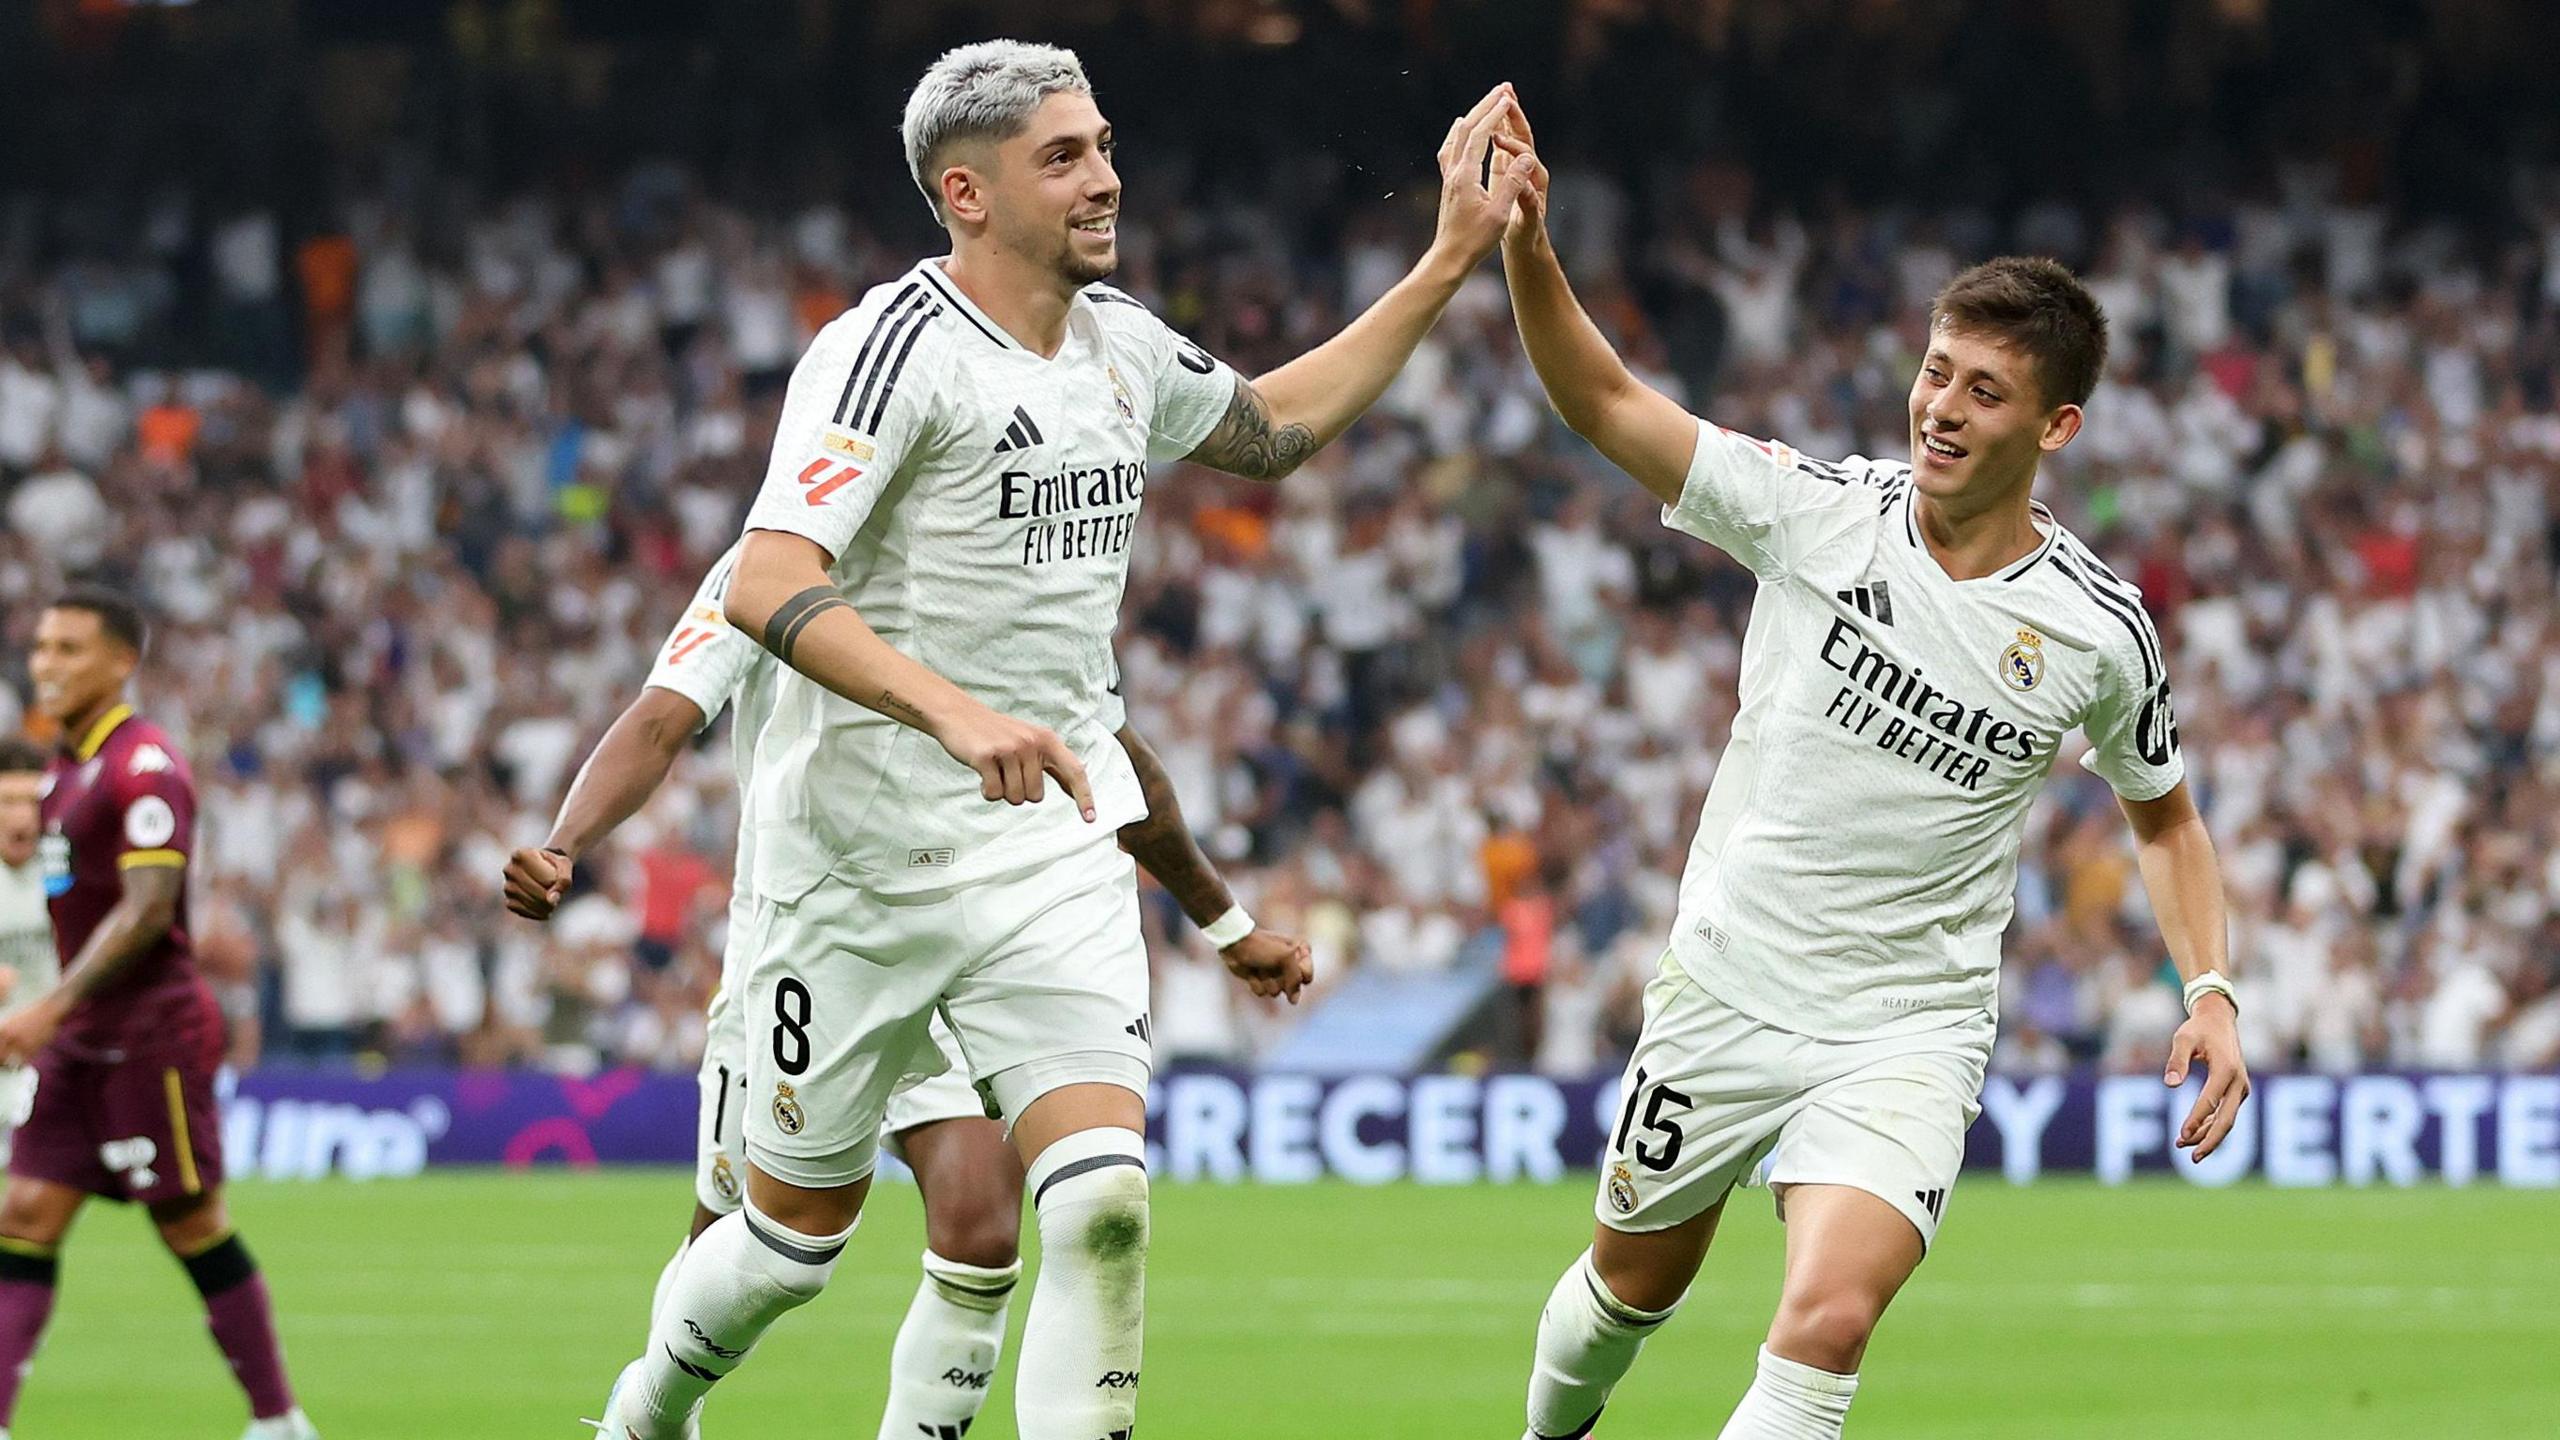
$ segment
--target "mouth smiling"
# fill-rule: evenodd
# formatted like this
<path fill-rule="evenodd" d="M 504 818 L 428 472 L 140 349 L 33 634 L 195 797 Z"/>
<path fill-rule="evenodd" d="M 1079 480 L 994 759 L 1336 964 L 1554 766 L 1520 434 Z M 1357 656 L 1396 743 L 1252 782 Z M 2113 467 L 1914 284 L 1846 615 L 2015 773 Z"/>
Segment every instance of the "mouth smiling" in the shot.
<path fill-rule="evenodd" d="M 1924 431 L 1920 437 L 1923 448 L 1932 459 L 1950 464 L 1965 457 L 1970 452 L 1939 436 Z"/>
<path fill-rule="evenodd" d="M 1071 222 L 1070 228 L 1079 232 L 1105 239 L 1116 238 L 1116 210 L 1082 220 Z"/>

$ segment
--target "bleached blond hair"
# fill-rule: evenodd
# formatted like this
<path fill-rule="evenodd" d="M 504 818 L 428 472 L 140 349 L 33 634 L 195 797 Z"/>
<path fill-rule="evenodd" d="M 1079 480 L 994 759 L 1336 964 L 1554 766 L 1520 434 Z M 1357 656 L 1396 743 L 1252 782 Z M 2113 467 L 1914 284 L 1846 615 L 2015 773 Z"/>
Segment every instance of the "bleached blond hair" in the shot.
<path fill-rule="evenodd" d="M 1070 49 L 1001 38 L 963 46 L 945 52 L 926 71 L 905 101 L 901 135 L 911 176 L 930 203 L 938 221 L 947 221 L 937 181 L 943 155 L 954 145 L 971 141 L 1000 141 L 1019 135 L 1046 97 L 1061 92 L 1092 93 L 1080 60 Z"/>

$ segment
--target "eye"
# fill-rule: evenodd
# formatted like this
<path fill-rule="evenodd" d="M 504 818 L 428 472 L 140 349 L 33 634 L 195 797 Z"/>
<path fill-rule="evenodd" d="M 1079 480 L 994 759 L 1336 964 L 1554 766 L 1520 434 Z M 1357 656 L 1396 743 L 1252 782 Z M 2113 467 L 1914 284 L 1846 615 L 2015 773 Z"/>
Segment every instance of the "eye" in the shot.
<path fill-rule="evenodd" d="M 1934 365 L 1925 365 L 1922 374 L 1933 383 L 1944 384 L 1947 378 L 1944 372 L 1938 367 Z"/>
<path fill-rule="evenodd" d="M 2000 398 L 1997 394 L 1981 386 L 1977 386 L 1972 388 L 1972 394 L 1978 399 L 1987 404 L 1998 404 Z"/>

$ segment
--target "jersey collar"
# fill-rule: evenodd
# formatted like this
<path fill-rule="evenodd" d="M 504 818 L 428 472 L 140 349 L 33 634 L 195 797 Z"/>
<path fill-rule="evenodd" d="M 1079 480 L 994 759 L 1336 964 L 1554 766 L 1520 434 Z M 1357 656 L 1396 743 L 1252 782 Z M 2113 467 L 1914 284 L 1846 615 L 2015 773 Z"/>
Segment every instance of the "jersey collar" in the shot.
<path fill-rule="evenodd" d="M 1025 351 L 1023 347 L 972 302 L 944 273 L 939 261 L 929 258 L 918 263 L 917 272 L 932 289 L 963 318 L 988 339 L 1004 350 Z"/>
<path fill-rule="evenodd" d="M 2030 571 L 2053 551 L 2061 526 L 2043 502 L 2030 499 L 2031 516 L 2042 537 L 2042 543 L 2028 554 L 1992 575 L 1979 577 L 1975 580 L 2015 581 Z M 1943 575 L 1943 571 L 1917 534 L 1916 522 L 1917 486 L 1913 483 L 1904 489 L 1906 541 Z M 1972 580 L 1953 583 L 1977 583 Z"/>
<path fill-rule="evenodd" d="M 100 716 L 82 738 L 75 750 L 75 759 L 84 763 L 94 758 L 107 739 L 120 725 L 133 716 L 134 710 L 130 704 L 119 703 Z"/>

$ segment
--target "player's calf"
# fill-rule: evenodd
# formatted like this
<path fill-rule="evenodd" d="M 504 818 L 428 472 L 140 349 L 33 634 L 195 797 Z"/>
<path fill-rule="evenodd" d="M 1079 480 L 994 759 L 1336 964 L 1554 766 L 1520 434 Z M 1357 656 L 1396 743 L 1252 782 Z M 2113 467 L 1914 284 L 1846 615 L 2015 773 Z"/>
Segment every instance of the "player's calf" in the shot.
<path fill-rule="evenodd" d="M 603 1421 L 645 1440 L 693 1434 L 693 1414 L 710 1388 L 735 1368 L 774 1322 L 822 1292 L 855 1228 L 868 1177 L 835 1191 L 810 1191 L 779 1185 L 760 1192 L 755 1174 L 742 1209 L 715 1222 L 686 1248 L 653 1323 L 649 1349 L 612 1395 Z M 795 1202 L 778 1206 L 800 1225 L 817 1217 L 844 1216 L 843 1228 L 826 1234 L 812 1234 L 764 1210 L 768 1193 Z"/>
<path fill-rule="evenodd" d="M 1646 1340 L 1670 1317 L 1678 1302 L 1652 1311 L 1631 1306 L 1614 1293 L 1594 1265 L 1593 1251 L 1585 1250 L 1560 1278 L 1541 1314 L 1529 1391 L 1527 1440 L 1581 1440 L 1593 1431 L 1615 1385 L 1630 1369 Z"/>
<path fill-rule="evenodd" d="M 218 1192 L 152 1205 L 150 1213 L 165 1245 L 180 1262 L 202 1299 L 210 1334 L 248 1398 L 253 1418 L 291 1425 L 297 1414 L 277 1332 L 271 1293 L 253 1256 L 234 1229 Z"/>
<path fill-rule="evenodd" d="M 967 1430 L 983 1406 L 1001 1355 L 1010 1302 L 1021 1271 L 1018 1257 L 1023 1170 L 999 1124 L 974 1116 L 930 1122 L 905 1130 L 897 1138 L 900 1152 L 915 1171 L 925 1205 L 928 1249 L 922 1259 L 923 1277 L 893 1345 L 888 1398 L 879 1434 L 882 1440 L 916 1440 L 920 1436 L 955 1436 Z"/>
<path fill-rule="evenodd" d="M 1026 1324 L 1017 1385 L 1019 1434 L 1026 1440 L 1094 1440 L 1134 1428 L 1143 1344 L 1144 1273 L 1151 1228 L 1143 1136 L 1133 1129 L 1105 1126 L 1068 1133 L 1045 1147 L 1030 1164 L 1027 1179 L 1041 1235 L 1042 1262 Z"/>

